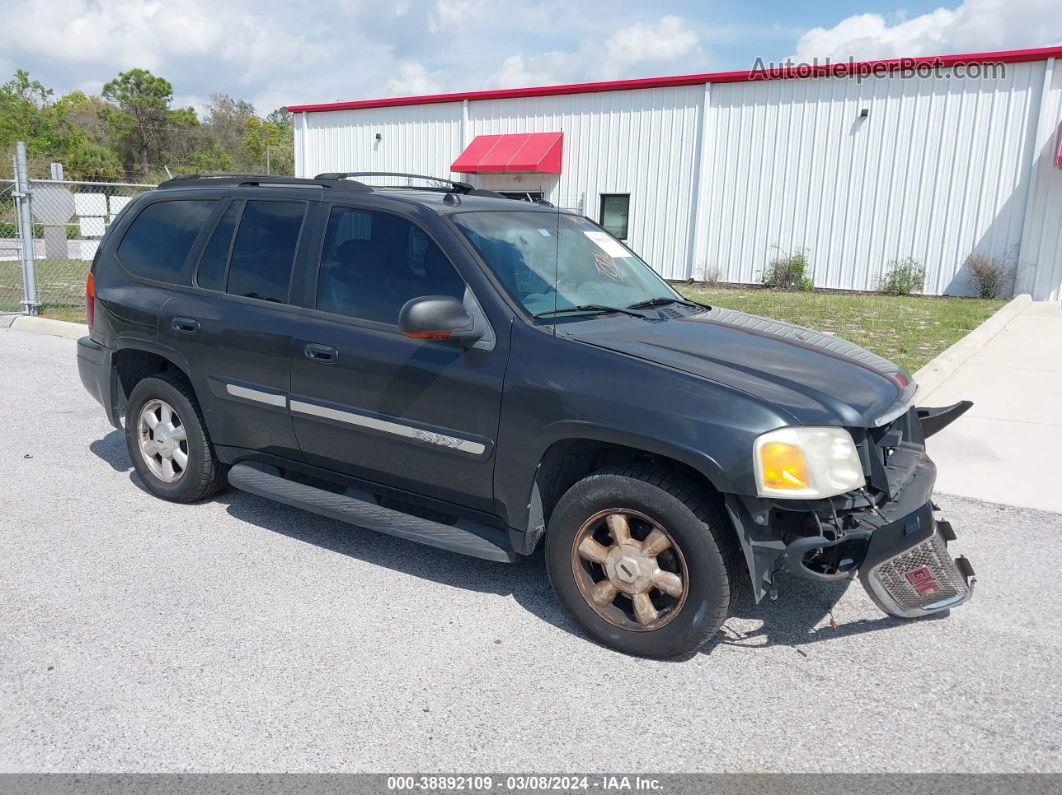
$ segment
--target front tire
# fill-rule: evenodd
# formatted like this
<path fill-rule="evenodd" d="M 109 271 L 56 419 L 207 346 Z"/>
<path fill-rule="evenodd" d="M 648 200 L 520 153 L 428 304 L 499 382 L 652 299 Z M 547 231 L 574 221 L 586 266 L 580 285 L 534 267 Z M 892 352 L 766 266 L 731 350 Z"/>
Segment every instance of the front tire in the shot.
<path fill-rule="evenodd" d="M 215 455 L 196 398 L 186 381 L 176 374 L 163 372 L 143 379 L 136 384 L 129 397 L 125 421 L 125 431 L 128 450 L 135 470 L 149 491 L 157 497 L 174 502 L 193 502 L 216 493 L 224 487 L 225 469 Z"/>
<path fill-rule="evenodd" d="M 629 655 L 669 659 L 694 652 L 718 631 L 729 614 L 736 585 L 735 544 L 728 521 L 716 502 L 693 482 L 644 467 L 625 467 L 599 471 L 574 484 L 559 501 L 549 521 L 545 552 L 548 574 L 560 602 L 594 640 Z"/>

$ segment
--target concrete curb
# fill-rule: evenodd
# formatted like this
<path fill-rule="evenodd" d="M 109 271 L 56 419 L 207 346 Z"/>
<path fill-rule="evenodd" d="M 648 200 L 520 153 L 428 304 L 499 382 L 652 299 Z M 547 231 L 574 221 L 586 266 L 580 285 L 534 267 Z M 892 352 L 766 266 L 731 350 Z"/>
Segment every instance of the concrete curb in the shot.
<path fill-rule="evenodd" d="M 979 351 L 993 338 L 1017 315 L 1032 302 L 1030 294 L 1019 294 L 979 326 L 940 354 L 915 373 L 912 377 L 919 386 L 918 398 L 922 400 L 937 388 L 971 357 Z"/>
<path fill-rule="evenodd" d="M 47 318 L 22 315 L 15 318 L 10 327 L 21 331 L 56 336 L 75 340 L 88 334 L 88 329 L 87 325 Z"/>

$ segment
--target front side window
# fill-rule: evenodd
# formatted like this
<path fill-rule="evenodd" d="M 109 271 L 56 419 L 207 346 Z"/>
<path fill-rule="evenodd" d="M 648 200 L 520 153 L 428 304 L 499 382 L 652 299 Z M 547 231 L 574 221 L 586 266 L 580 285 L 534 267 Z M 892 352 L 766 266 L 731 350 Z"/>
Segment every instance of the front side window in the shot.
<path fill-rule="evenodd" d="M 145 208 L 134 220 L 125 234 L 117 251 L 117 257 L 125 268 L 134 275 L 166 283 L 174 283 L 178 280 L 185 261 L 203 227 L 216 204 L 216 200 L 174 200 L 154 203 Z"/>
<path fill-rule="evenodd" d="M 431 295 L 443 295 L 463 299 L 465 288 L 463 281 L 437 244 L 421 229 L 409 221 L 386 213 L 336 206 L 331 211 L 323 245 L 317 288 L 316 309 L 353 318 L 396 325 L 401 307 L 410 299 Z"/>
<path fill-rule="evenodd" d="M 450 216 L 512 297 L 533 315 L 587 305 L 626 307 L 655 299 L 682 299 L 651 268 L 612 236 L 587 219 L 573 214 L 526 211 L 472 211 Z"/>
<path fill-rule="evenodd" d="M 287 302 L 292 269 L 306 206 L 304 202 L 262 201 L 247 201 L 234 242 L 228 270 L 226 290 L 229 294 L 282 303 Z"/>
<path fill-rule="evenodd" d="M 601 207 L 600 220 L 601 226 L 618 239 L 626 240 L 628 236 L 628 227 L 630 194 L 602 194 L 601 199 Z"/>

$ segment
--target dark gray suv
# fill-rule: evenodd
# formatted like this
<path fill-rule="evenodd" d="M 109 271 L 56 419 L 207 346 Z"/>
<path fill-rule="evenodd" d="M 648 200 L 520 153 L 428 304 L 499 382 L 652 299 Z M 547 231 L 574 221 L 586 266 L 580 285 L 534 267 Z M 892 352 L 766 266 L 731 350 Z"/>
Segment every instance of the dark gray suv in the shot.
<path fill-rule="evenodd" d="M 592 638 L 626 653 L 657 657 L 688 655 L 721 628 L 741 581 L 749 581 L 757 601 L 773 588 L 778 570 L 825 582 L 859 575 L 873 600 L 889 614 L 915 618 L 963 603 L 972 594 L 973 570 L 946 550 L 954 534 L 931 500 L 935 472 L 924 441 L 970 407 L 916 408 L 916 386 L 898 366 L 836 337 L 686 300 L 620 242 L 585 217 L 440 179 L 431 187 L 369 187 L 367 174 L 322 174 L 313 180 L 236 174 L 176 178 L 132 202 L 113 223 L 97 254 L 87 286 L 90 332 L 78 345 L 80 377 L 116 427 L 124 427 L 135 471 L 153 494 L 179 503 L 203 499 L 226 484 L 341 521 L 487 560 L 512 563 L 544 542 L 546 567 L 559 599 Z"/>

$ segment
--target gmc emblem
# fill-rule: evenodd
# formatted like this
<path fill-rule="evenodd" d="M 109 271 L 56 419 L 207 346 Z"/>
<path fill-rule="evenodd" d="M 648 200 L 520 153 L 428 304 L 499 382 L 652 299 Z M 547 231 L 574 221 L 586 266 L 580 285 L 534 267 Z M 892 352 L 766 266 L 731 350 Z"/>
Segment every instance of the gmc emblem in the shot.
<path fill-rule="evenodd" d="M 920 596 L 937 593 L 940 589 L 928 567 L 924 566 L 917 569 L 911 570 L 905 576 Z"/>

